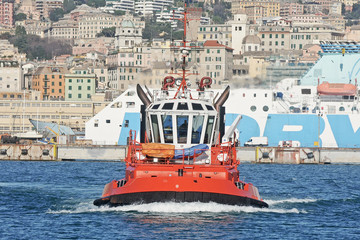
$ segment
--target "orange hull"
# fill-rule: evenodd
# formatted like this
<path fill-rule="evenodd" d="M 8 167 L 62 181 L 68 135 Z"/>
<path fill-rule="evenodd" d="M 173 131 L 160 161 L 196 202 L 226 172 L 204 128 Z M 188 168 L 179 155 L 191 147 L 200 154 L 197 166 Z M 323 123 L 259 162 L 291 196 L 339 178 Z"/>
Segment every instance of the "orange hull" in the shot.
<path fill-rule="evenodd" d="M 138 202 L 177 201 L 186 201 L 215 202 L 234 205 L 248 205 L 260 207 L 268 207 L 268 205 L 260 199 L 257 188 L 250 183 L 245 183 L 238 180 L 238 171 L 234 167 L 228 166 L 182 165 L 146 164 L 133 164 L 133 166 L 129 165 L 126 170 L 126 175 L 125 179 L 118 181 L 114 180 L 105 186 L 102 198 L 95 200 L 94 205 L 101 205 L 105 204 L 116 205 L 121 205 L 130 204 Z"/>

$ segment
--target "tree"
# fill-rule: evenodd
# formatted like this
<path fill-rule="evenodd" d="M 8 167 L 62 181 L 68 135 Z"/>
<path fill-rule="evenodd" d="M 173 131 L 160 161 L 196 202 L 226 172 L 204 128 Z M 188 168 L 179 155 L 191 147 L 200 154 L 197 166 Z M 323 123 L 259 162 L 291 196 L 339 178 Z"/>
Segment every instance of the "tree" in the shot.
<path fill-rule="evenodd" d="M 64 11 L 65 13 L 69 13 L 70 12 L 76 8 L 74 1 L 75 0 L 64 0 L 63 5 Z"/>
<path fill-rule="evenodd" d="M 59 21 L 59 19 L 64 17 L 64 10 L 60 8 L 58 8 L 54 9 L 54 10 L 50 12 L 49 16 L 51 21 L 55 22 Z"/>
<path fill-rule="evenodd" d="M 92 7 L 99 8 L 97 7 L 102 7 L 106 5 L 106 1 L 104 0 L 87 0 L 87 5 L 91 6 Z"/>
<path fill-rule="evenodd" d="M 27 19 L 27 18 L 26 14 L 22 13 L 18 13 L 20 14 L 16 14 L 14 17 L 15 22 L 18 21 L 22 21 Z"/>
<path fill-rule="evenodd" d="M 22 26 L 16 26 L 15 33 L 15 35 L 19 36 L 22 35 L 26 35 L 26 31 L 24 27 Z"/>
<path fill-rule="evenodd" d="M 118 16 L 126 15 L 124 14 L 127 12 L 119 10 L 115 10 L 113 14 L 113 15 Z"/>
<path fill-rule="evenodd" d="M 6 32 L 0 35 L 0 39 L 5 39 L 9 40 L 12 36 L 9 32 Z"/>
<path fill-rule="evenodd" d="M 116 27 L 112 27 L 108 28 L 103 28 L 101 32 L 96 35 L 96 37 L 103 37 L 101 36 L 108 37 L 115 37 Z"/>

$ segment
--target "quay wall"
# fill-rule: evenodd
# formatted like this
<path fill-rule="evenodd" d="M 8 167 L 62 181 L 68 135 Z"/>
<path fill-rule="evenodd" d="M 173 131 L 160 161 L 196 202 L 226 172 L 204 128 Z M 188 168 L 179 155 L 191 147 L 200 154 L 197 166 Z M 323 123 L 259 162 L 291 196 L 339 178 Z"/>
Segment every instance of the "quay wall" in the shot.
<path fill-rule="evenodd" d="M 50 161 L 80 160 L 85 161 L 122 161 L 128 152 L 126 146 L 114 145 L 56 145 L 46 144 L 42 145 L 28 144 L 0 144 L 0 160 L 11 160 Z M 237 147 L 237 157 L 241 162 L 264 163 L 291 164 L 322 164 L 326 163 L 345 164 L 360 164 L 360 149 L 346 148 L 302 148 L 258 147 Z"/>

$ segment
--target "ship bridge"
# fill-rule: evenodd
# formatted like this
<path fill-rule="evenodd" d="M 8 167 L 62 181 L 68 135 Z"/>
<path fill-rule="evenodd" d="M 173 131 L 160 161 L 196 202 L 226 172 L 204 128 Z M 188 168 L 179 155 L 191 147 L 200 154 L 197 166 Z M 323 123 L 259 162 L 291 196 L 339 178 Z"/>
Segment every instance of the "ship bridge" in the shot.
<path fill-rule="evenodd" d="M 182 145 L 179 147 L 186 147 L 199 144 L 211 144 L 214 137 L 216 121 L 218 113 L 211 103 L 197 100 L 181 99 L 172 99 L 151 103 L 147 110 L 147 117 L 148 121 L 147 130 L 148 128 L 147 135 L 151 137 L 149 142 L 158 143 L 164 143 L 178 145 Z"/>

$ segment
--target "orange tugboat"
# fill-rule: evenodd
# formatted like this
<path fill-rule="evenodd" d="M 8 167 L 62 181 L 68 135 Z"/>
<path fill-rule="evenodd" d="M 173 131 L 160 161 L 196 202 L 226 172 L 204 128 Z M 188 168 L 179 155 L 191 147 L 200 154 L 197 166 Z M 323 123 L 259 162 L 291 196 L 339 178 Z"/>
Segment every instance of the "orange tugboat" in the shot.
<path fill-rule="evenodd" d="M 140 142 L 136 141 L 136 132 L 131 130 L 127 156 L 125 160 L 126 164 L 125 178 L 118 180 L 114 180 L 106 185 L 103 191 L 102 197 L 94 201 L 95 206 L 107 205 L 114 206 L 138 203 L 165 202 L 169 201 L 182 202 L 214 202 L 223 204 L 262 207 L 268 207 L 268 204 L 261 199 L 257 188 L 250 183 L 245 183 L 239 179 L 239 172 L 237 168 L 240 163 L 236 157 L 236 150 L 233 131 L 241 118 L 238 118 L 225 134 L 225 109 L 223 105 L 229 96 L 230 88 L 226 88 L 219 98 L 214 97 L 214 93 L 205 89 L 211 85 L 211 78 L 205 77 L 200 81 L 197 91 L 192 91 L 187 88 L 186 77 L 189 75 L 185 69 L 186 49 L 186 29 L 185 27 L 183 43 L 183 54 L 182 81 L 175 92 L 168 89 L 175 86 L 175 79 L 170 76 L 164 79 L 163 88 L 153 94 L 145 93 L 141 87 L 137 85 L 137 93 L 143 104 L 141 115 L 141 130 Z M 185 26 L 187 22 L 185 9 L 183 21 Z"/>

